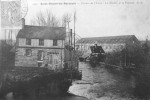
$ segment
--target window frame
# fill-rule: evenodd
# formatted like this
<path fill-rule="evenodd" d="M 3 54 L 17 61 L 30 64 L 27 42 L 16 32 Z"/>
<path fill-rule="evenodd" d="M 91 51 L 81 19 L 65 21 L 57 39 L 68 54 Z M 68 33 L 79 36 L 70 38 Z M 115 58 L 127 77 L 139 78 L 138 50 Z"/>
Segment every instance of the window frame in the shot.
<path fill-rule="evenodd" d="M 26 49 L 25 51 L 25 55 L 28 57 L 32 56 L 32 49 Z M 30 50 L 30 54 L 29 52 Z M 28 53 L 29 53 L 29 54 L 28 55 Z"/>
<path fill-rule="evenodd" d="M 42 50 L 38 50 L 37 56 L 38 54 L 37 60 L 39 61 L 43 61 L 44 59 L 44 51 Z M 39 54 L 40 56 L 39 52 L 41 52 L 41 59 L 39 59 Z"/>
<path fill-rule="evenodd" d="M 39 46 L 44 46 L 44 39 L 39 39 Z"/>
<path fill-rule="evenodd" d="M 26 45 L 31 45 L 31 39 L 26 38 Z"/>
<path fill-rule="evenodd" d="M 58 40 L 53 40 L 53 46 L 58 46 Z"/>

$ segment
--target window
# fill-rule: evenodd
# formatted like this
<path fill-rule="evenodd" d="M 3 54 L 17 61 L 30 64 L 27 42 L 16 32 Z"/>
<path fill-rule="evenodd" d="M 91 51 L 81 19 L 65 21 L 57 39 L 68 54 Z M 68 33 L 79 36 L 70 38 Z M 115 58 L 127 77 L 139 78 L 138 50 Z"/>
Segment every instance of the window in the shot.
<path fill-rule="evenodd" d="M 58 64 L 58 59 L 54 59 L 54 64 Z"/>
<path fill-rule="evenodd" d="M 38 53 L 38 61 L 42 61 L 43 59 L 43 50 L 39 50 Z"/>
<path fill-rule="evenodd" d="M 44 46 L 44 39 L 39 39 L 39 44 L 40 46 Z"/>
<path fill-rule="evenodd" d="M 53 46 L 57 46 L 57 40 L 53 40 Z"/>
<path fill-rule="evenodd" d="M 49 64 L 53 64 L 53 59 L 52 55 L 49 55 Z"/>
<path fill-rule="evenodd" d="M 32 54 L 32 53 L 31 49 L 26 49 L 26 56 L 31 56 Z"/>
<path fill-rule="evenodd" d="M 31 39 L 26 39 L 26 45 L 31 45 Z"/>

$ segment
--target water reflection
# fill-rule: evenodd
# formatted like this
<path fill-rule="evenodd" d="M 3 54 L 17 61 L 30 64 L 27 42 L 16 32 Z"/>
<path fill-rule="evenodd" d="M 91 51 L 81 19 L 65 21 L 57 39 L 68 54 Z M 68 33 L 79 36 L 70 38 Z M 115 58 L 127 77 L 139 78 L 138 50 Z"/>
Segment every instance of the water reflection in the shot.
<path fill-rule="evenodd" d="M 6 97 L 6 99 L 0 99 L 1 100 L 89 100 L 87 98 L 79 96 L 74 95 L 69 93 L 65 95 L 61 96 L 57 96 L 53 97 L 51 96 L 47 96 L 33 97 L 19 96 L 15 97 L 14 98 L 13 93 L 8 93 Z"/>

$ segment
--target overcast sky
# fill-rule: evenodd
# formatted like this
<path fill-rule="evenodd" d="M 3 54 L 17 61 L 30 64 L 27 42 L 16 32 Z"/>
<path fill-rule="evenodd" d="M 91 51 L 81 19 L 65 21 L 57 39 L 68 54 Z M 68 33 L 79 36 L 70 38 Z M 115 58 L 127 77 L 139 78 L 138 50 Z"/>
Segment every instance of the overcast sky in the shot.
<path fill-rule="evenodd" d="M 76 10 L 77 15 L 76 28 L 76 32 L 79 36 L 84 37 L 99 37 L 103 36 L 124 35 L 134 35 L 139 39 L 145 39 L 148 34 L 150 40 L 150 34 L 149 36 L 150 30 L 150 1 L 148 0 L 64 0 L 66 1 L 60 0 L 27 0 L 28 2 L 28 10 L 27 14 L 25 18 L 26 20 L 26 24 L 30 24 L 30 20 L 34 18 L 38 12 L 47 10 L 48 9 L 58 17 L 60 17 L 65 13 L 72 13 Z M 110 1 L 113 1 L 118 4 L 110 4 Z M 48 4 L 46 5 L 41 5 L 41 3 L 45 3 L 44 2 Z M 74 3 L 72 4 L 63 4 L 64 2 L 69 3 Z M 71 23 L 71 28 L 73 28 L 73 23 Z M 56 3 L 62 3 L 61 5 Z M 89 4 L 84 4 L 87 3 Z"/>

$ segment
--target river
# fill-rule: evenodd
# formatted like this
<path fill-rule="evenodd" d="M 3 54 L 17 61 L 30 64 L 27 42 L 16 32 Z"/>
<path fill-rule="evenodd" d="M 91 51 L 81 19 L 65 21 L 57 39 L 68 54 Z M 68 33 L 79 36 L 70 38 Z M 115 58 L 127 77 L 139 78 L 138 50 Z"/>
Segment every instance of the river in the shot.
<path fill-rule="evenodd" d="M 8 93 L 10 94 L 7 94 L 6 99 L 0 99 L 1 100 L 89 100 L 87 98 L 75 95 L 69 93 L 64 96 L 51 97 L 49 96 L 44 96 L 32 98 L 24 97 L 22 96 L 14 98 L 16 97 L 13 97 L 12 93 Z"/>
<path fill-rule="evenodd" d="M 69 90 L 69 94 L 65 95 L 66 96 L 48 97 L 41 97 L 33 99 L 24 97 L 20 97 L 14 98 L 11 93 L 8 94 L 5 100 L 132 100 L 131 98 L 132 96 L 130 95 L 132 90 L 131 90 L 134 85 L 133 77 L 129 76 L 125 76 L 124 78 L 124 74 L 113 73 L 108 70 L 103 66 L 97 66 L 94 68 L 91 67 L 88 63 L 80 62 L 79 65 L 79 70 L 83 71 L 82 72 L 82 80 L 74 81 L 70 87 Z M 135 100 L 137 99 L 132 99 Z"/>
<path fill-rule="evenodd" d="M 132 89 L 135 85 L 134 77 L 128 75 L 121 72 L 122 71 L 114 72 L 113 72 L 104 67 L 103 65 L 92 68 L 88 63 L 80 62 L 79 66 L 79 70 L 83 71 L 82 72 L 82 80 L 76 81 L 74 81 L 72 86 L 69 89 L 70 92 L 77 95 L 81 96 L 86 97 L 90 100 L 132 100 L 132 94 L 131 96 Z M 134 98 L 133 100 L 135 100 Z"/>

